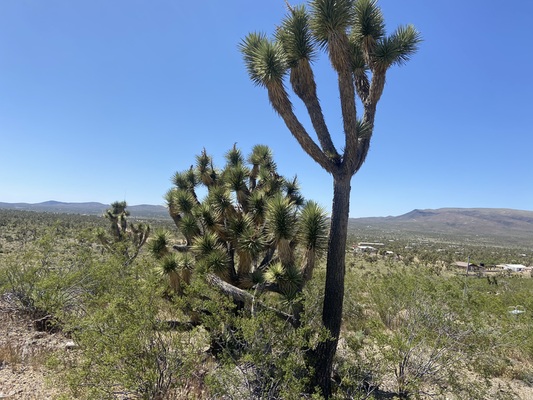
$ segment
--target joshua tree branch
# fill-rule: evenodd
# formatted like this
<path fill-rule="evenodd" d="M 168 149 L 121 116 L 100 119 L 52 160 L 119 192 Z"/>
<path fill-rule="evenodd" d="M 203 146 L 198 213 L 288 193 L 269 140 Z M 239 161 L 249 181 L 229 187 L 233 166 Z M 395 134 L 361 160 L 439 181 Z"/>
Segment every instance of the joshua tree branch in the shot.
<path fill-rule="evenodd" d="M 326 155 L 336 160 L 340 161 L 340 157 L 331 139 L 331 136 L 327 127 L 316 91 L 316 84 L 314 79 L 314 75 L 308 60 L 302 58 L 296 66 L 291 69 L 290 81 L 293 89 L 297 96 L 302 100 L 306 107 L 321 146 Z"/>
<path fill-rule="evenodd" d="M 302 148 L 310 157 L 327 171 L 331 173 L 336 169 L 337 165 L 331 161 L 309 135 L 294 113 L 293 110 L 292 105 L 284 88 L 282 82 L 268 85 L 268 93 L 270 102 L 277 113 L 281 116 L 289 130 L 296 139 Z"/>
<path fill-rule="evenodd" d="M 267 306 L 262 303 L 255 301 L 253 295 L 226 282 L 214 274 L 207 274 L 206 279 L 209 284 L 214 287 L 222 293 L 231 297 L 236 301 L 244 303 L 249 309 L 254 301 L 254 308 L 271 311 L 277 316 L 285 321 L 288 321 L 291 325 L 296 326 L 297 322 L 294 316 L 277 309 Z"/>

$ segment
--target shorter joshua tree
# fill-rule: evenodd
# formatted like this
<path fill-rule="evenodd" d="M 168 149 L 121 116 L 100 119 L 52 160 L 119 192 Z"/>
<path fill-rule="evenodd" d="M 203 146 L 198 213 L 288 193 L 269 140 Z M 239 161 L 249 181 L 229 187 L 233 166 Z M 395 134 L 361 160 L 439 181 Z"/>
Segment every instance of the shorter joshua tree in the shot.
<path fill-rule="evenodd" d="M 118 201 L 111 204 L 111 208 L 107 209 L 103 216 L 110 221 L 109 233 L 102 229 L 97 232 L 97 236 L 102 245 L 109 251 L 113 253 L 124 257 L 124 264 L 129 265 L 138 255 L 141 249 L 148 239 L 150 232 L 150 226 L 140 223 L 136 225 L 127 221 L 127 217 L 131 214 L 126 210 L 127 204 L 125 201 L 119 202 Z"/>
<path fill-rule="evenodd" d="M 327 242 L 327 217 L 324 210 L 313 201 L 305 201 L 300 193 L 296 178 L 287 179 L 278 174 L 270 149 L 263 145 L 256 145 L 246 160 L 239 149 L 235 146 L 225 154 L 226 164 L 222 170 L 215 168 L 212 158 L 204 150 L 196 158 L 196 165 L 182 172 L 177 172 L 173 178 L 174 187 L 168 191 L 165 197 L 170 215 L 182 237 L 181 242 L 173 244 L 169 232 L 158 232 L 150 242 L 150 250 L 161 263 L 162 271 L 169 276 L 171 288 L 179 295 L 183 294 L 183 290 L 191 281 L 192 274 L 197 274 L 220 291 L 232 297 L 235 302 L 250 309 L 264 306 L 257 299 L 261 293 L 275 293 L 292 306 L 288 313 L 276 308 L 275 313 L 298 325 L 298 314 L 301 309 L 298 298 L 306 282 L 311 279 L 317 258 L 324 252 Z M 206 196 L 200 201 L 197 192 L 198 186 Z"/>

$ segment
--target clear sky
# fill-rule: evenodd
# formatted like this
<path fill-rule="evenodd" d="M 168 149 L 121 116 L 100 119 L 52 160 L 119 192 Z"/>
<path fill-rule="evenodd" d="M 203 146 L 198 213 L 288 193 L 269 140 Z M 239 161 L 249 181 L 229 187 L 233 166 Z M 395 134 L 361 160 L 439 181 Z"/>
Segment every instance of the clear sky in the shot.
<path fill-rule="evenodd" d="M 164 204 L 163 196 L 171 186 L 170 178 L 175 171 L 187 169 L 204 146 L 221 167 L 223 155 L 235 142 L 246 155 L 256 143 L 271 146 L 281 175 L 298 176 L 304 196 L 331 208 L 332 178 L 306 155 L 269 105 L 266 91 L 251 84 L 238 49 L 239 42 L 252 30 L 271 34 L 286 12 L 284 0 L 214 0 L 194 1 L 172 0 L 0 0 L 0 201 L 33 203 L 51 200 L 70 202 L 96 201 L 104 203 L 125 199 L 130 204 Z M 533 210 L 533 2 L 526 0 L 503 2 L 480 0 L 380 0 L 389 33 L 400 24 L 413 23 L 425 38 L 417 54 L 405 66 L 392 68 L 378 109 L 374 134 L 367 161 L 352 180 L 351 217 L 399 215 L 416 208 L 483 207 Z M 319 94 L 336 144 L 341 148 L 342 132 L 335 78 L 324 56 L 316 65 Z"/>

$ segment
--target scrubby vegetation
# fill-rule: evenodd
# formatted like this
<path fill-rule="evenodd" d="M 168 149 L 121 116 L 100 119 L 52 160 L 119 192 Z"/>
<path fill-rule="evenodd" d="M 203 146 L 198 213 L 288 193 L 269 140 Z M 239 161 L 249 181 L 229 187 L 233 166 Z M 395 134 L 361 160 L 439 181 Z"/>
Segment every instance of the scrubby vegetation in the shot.
<path fill-rule="evenodd" d="M 1 236 L 0 279 L 3 312 L 25 314 L 34 322 L 33 329 L 60 333 L 76 344 L 70 349 L 47 350 L 37 358 L 42 367 L 54 371 L 61 398 L 134 398 L 157 399 L 188 398 L 222 398 L 295 399 L 321 396 L 309 389 L 309 353 L 326 335 L 320 328 L 320 307 L 325 271 L 323 260 L 317 263 L 314 276 L 301 291 L 302 312 L 298 326 L 279 317 L 279 312 L 268 307 L 248 309 L 195 273 L 179 296 L 145 245 L 140 247 L 137 258 L 131 259 L 131 253 L 110 250 L 112 236 L 102 245 L 102 229 L 109 231 L 110 219 L 70 215 L 0 211 Z M 506 257 L 522 257 L 528 249 L 502 249 L 496 245 L 471 246 L 398 237 L 374 254 L 347 252 L 346 299 L 338 354 L 335 359 L 333 398 L 444 398 L 503 399 L 520 398 L 533 389 L 533 335 L 531 321 L 533 280 L 528 274 L 503 274 L 492 270 L 496 285 L 481 273 L 468 275 L 452 266 L 458 247 L 478 261 L 511 262 Z M 2 345 L 1 369 L 24 361 L 25 356 L 17 346 Z M 147 221 L 154 232 L 164 228 L 161 221 Z M 383 241 L 383 237 L 364 237 L 367 241 Z M 120 240 L 115 243 L 117 250 L 127 245 Z M 134 234 L 128 240 L 137 244 Z M 179 240 L 179 231 L 172 233 Z"/>

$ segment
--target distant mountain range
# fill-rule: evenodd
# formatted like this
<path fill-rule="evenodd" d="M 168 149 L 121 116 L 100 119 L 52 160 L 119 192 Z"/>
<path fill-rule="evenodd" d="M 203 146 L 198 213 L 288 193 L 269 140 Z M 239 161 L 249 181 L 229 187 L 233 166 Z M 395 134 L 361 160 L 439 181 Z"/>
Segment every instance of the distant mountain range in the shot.
<path fill-rule="evenodd" d="M 8 203 L 0 202 L 0 209 L 9 209 L 41 212 L 62 213 L 90 215 L 102 215 L 111 205 L 94 202 L 89 202 L 73 203 L 54 201 L 52 200 L 40 203 Z M 149 205 L 135 205 L 127 207 L 132 217 L 141 218 L 170 219 L 168 212 L 165 206 Z"/>
<path fill-rule="evenodd" d="M 362 233 L 385 234 L 400 234 L 404 233 L 422 235 L 445 235 L 457 238 L 471 238 L 482 241 L 484 238 L 493 243 L 498 241 L 529 246 L 533 249 L 533 211 L 487 208 L 442 208 L 440 209 L 416 209 L 408 213 L 398 216 L 362 218 L 351 218 L 349 222 L 349 231 L 357 235 Z M 45 212 L 96 215 L 102 215 L 110 205 L 95 202 L 75 203 L 68 203 L 56 201 L 31 204 L 27 203 L 6 203 L 0 202 L 0 209 L 8 209 Z M 168 210 L 162 205 L 138 205 L 128 206 L 131 216 L 136 218 L 169 219 Z"/>
<path fill-rule="evenodd" d="M 417 209 L 402 215 L 394 217 L 383 217 L 350 219 L 349 224 L 350 231 L 363 231 L 378 233 L 394 233 L 401 232 L 411 234 L 422 234 L 436 236 L 450 236 L 456 239 L 463 238 L 478 242 L 525 245 L 533 249 L 533 211 L 528 211 L 508 209 L 484 208 L 442 208 L 440 209 Z"/>

